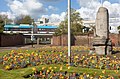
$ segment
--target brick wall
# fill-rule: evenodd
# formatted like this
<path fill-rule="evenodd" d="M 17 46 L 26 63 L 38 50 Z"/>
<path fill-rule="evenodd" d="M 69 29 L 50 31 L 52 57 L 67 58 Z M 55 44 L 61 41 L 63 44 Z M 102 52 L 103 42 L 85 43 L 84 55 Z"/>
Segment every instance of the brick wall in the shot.
<path fill-rule="evenodd" d="M 72 45 L 81 46 L 79 45 L 86 46 L 92 46 L 93 38 L 94 40 L 93 34 L 88 34 L 90 35 L 81 35 L 75 36 L 71 36 L 71 41 Z M 68 42 L 67 39 L 67 35 L 62 35 L 60 36 L 53 36 L 53 45 L 56 45 L 61 46 L 59 45 L 63 46 L 61 45 L 66 46 Z M 113 45 L 117 46 L 120 45 L 120 34 L 110 34 L 110 36 L 109 36 L 112 41 Z"/>
<path fill-rule="evenodd" d="M 87 46 L 91 46 L 92 45 L 93 37 L 94 36 L 86 35 L 78 35 L 80 36 L 75 36 L 75 45 L 80 46 L 78 45 Z"/>
<path fill-rule="evenodd" d="M 23 45 L 24 43 L 24 36 L 20 34 L 11 34 L 13 35 L 7 34 L 1 34 L 0 37 L 0 45 L 1 47 L 6 46 L 10 46 Z"/>
<path fill-rule="evenodd" d="M 119 35 L 120 35 L 120 34 L 113 34 L 111 33 L 109 36 L 109 37 L 112 41 L 112 44 L 116 46 L 120 45 L 118 43 L 120 39 Z"/>

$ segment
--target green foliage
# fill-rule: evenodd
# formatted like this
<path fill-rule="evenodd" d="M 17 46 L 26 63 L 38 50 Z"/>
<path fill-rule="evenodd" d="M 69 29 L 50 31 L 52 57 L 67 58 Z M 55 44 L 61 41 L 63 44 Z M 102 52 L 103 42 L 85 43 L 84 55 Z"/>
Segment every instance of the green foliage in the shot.
<path fill-rule="evenodd" d="M 32 19 L 29 15 L 21 15 L 17 17 L 16 20 L 15 24 L 19 24 L 17 25 L 22 24 L 30 24 L 31 25 L 33 20 Z"/>
<path fill-rule="evenodd" d="M 118 26 L 117 29 L 120 30 L 120 26 Z"/>
<path fill-rule="evenodd" d="M 4 22 L 1 18 L 0 20 L 0 33 L 4 32 L 3 31 Z"/>
<path fill-rule="evenodd" d="M 75 10 L 76 9 L 71 9 L 71 33 L 75 35 L 75 34 L 82 33 L 83 25 L 82 24 L 82 20 L 84 20 L 80 17 L 80 13 Z M 67 29 L 68 25 L 68 17 L 67 19 L 68 14 L 66 14 L 65 19 L 65 20 L 61 22 L 58 29 L 56 30 L 55 35 L 57 35 L 66 34 L 67 32 L 68 27 Z"/>
<path fill-rule="evenodd" d="M 8 24 L 9 24 L 13 21 L 10 19 L 8 19 L 7 15 L 0 15 L 0 33 L 2 33 L 4 28 L 5 23 Z"/>

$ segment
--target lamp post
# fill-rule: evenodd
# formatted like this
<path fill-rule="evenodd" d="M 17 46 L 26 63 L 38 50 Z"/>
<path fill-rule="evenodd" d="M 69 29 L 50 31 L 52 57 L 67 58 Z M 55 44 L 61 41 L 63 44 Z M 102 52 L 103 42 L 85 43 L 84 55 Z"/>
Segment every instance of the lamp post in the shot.
<path fill-rule="evenodd" d="M 70 28 L 71 24 L 70 21 L 71 9 L 71 0 L 68 0 L 68 64 L 71 65 L 71 33 Z"/>

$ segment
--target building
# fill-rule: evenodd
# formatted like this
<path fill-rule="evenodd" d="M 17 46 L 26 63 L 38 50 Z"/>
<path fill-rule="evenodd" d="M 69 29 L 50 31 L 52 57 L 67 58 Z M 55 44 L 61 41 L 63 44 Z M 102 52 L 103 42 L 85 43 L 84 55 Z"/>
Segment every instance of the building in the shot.
<path fill-rule="evenodd" d="M 31 43 L 31 40 L 32 42 L 34 37 L 34 42 L 38 44 L 41 43 L 52 43 L 52 37 L 55 32 L 55 31 L 58 27 L 59 26 L 54 26 L 42 25 L 36 26 L 25 24 L 21 24 L 19 25 L 5 25 L 4 27 L 4 31 L 2 32 L 7 33 L 22 33 L 24 35 L 25 39 L 25 44 L 30 43 Z"/>
<path fill-rule="evenodd" d="M 50 26 L 59 26 L 60 22 L 58 22 L 54 23 L 49 21 L 49 19 L 43 17 L 41 18 L 36 21 L 35 22 L 36 25 L 41 26 L 42 25 L 43 26 L 47 26 L 45 25 Z"/>

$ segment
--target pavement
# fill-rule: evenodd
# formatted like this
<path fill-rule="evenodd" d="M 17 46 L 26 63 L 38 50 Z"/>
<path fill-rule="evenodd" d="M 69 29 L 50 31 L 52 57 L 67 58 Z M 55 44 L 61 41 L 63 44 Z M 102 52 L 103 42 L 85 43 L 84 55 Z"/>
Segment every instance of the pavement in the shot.
<path fill-rule="evenodd" d="M 22 49 L 33 49 L 46 46 L 47 45 L 33 45 L 33 48 L 32 45 L 23 45 L 25 46 L 18 45 L 20 46 L 16 46 L 4 47 L 0 47 L 0 52 L 10 50 L 16 50 L 21 48 Z"/>

